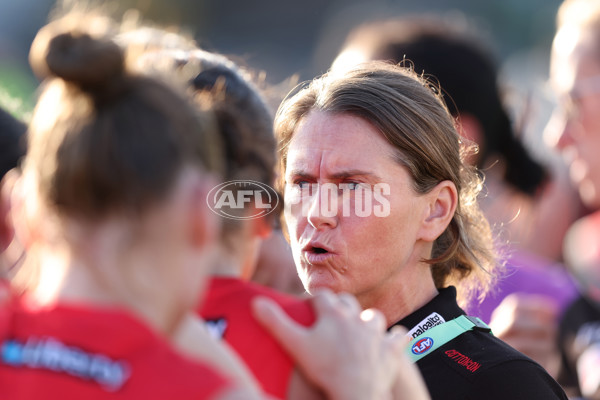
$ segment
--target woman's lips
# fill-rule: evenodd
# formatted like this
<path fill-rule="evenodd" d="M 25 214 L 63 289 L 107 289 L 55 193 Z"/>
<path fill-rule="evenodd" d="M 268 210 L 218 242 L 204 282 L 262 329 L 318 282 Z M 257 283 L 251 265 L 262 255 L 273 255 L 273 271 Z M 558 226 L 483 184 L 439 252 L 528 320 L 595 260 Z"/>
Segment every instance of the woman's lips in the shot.
<path fill-rule="evenodd" d="M 325 263 L 328 260 L 334 257 L 334 253 L 328 252 L 317 252 L 313 250 L 303 250 L 303 256 L 308 263 L 312 265 L 316 265 Z"/>
<path fill-rule="evenodd" d="M 312 238 L 302 249 L 302 256 L 309 265 L 315 265 L 322 264 L 329 260 L 335 256 L 335 252 L 333 252 L 331 247 L 324 242 L 316 238 Z"/>

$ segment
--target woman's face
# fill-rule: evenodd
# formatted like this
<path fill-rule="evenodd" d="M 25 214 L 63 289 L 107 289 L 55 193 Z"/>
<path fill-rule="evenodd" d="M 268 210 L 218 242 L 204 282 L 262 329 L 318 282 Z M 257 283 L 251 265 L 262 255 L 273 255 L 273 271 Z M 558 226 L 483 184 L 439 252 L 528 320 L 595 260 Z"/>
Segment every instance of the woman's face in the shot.
<path fill-rule="evenodd" d="M 348 292 L 356 295 L 364 308 L 375 305 L 378 299 L 415 271 L 427 271 L 426 268 L 415 269 L 421 260 L 428 257 L 430 249 L 420 238 L 423 217 L 428 207 L 420 195 L 415 192 L 412 179 L 406 169 L 394 160 L 394 150 L 377 129 L 365 120 L 348 114 L 333 114 L 312 110 L 299 124 L 288 148 L 285 178 L 285 216 L 294 258 L 298 272 L 306 290 L 310 293 L 319 288 L 329 288 L 337 292 Z"/>

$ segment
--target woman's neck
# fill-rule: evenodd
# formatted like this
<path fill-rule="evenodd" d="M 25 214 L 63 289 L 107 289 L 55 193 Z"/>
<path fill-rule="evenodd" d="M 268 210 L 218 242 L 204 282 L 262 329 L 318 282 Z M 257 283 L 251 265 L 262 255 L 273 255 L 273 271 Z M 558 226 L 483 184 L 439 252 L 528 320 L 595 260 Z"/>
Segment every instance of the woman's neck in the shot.
<path fill-rule="evenodd" d="M 54 249 L 49 249 L 41 252 L 38 262 L 39 274 L 38 283 L 31 292 L 32 300 L 41 305 L 60 303 L 82 304 L 87 306 L 103 308 L 114 308 L 128 311 L 151 327 L 155 331 L 168 336 L 173 331 L 178 323 L 170 310 L 171 302 L 160 295 L 160 291 L 150 291 L 148 283 L 137 285 L 128 285 L 123 278 L 123 271 L 132 271 L 142 264 L 147 269 L 149 257 L 142 257 L 130 254 L 126 257 L 127 265 L 123 265 L 123 260 L 111 257 L 109 253 L 97 259 L 81 258 L 77 257 L 71 252 Z"/>
<path fill-rule="evenodd" d="M 243 265 L 243 258 L 230 249 L 223 245 L 220 245 L 216 253 L 215 261 L 211 268 L 211 275 L 216 276 L 220 276 L 240 278 L 242 277 Z"/>
<path fill-rule="evenodd" d="M 375 308 L 382 312 L 386 318 L 387 325 L 391 326 L 400 320 L 411 314 L 432 300 L 438 293 L 431 274 L 423 271 L 425 269 L 429 271 L 429 265 L 420 262 L 417 266 L 391 277 L 378 288 L 375 292 L 371 293 L 357 294 L 357 297 L 363 309 L 370 308 Z"/>

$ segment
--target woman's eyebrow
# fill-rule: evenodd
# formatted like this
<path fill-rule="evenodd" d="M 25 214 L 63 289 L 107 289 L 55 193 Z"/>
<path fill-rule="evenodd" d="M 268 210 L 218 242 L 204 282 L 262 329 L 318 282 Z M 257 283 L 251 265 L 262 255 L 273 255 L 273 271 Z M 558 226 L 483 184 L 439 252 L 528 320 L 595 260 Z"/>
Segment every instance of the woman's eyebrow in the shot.
<path fill-rule="evenodd" d="M 370 180 L 375 181 L 381 181 L 381 178 L 377 175 L 371 172 L 355 169 L 341 171 L 331 175 L 331 178 L 338 180 L 346 179 L 353 177 L 364 177 Z"/>
<path fill-rule="evenodd" d="M 309 179 L 314 179 L 314 176 L 300 169 L 291 169 L 286 172 L 286 177 L 304 178 Z"/>
<path fill-rule="evenodd" d="M 337 172 L 327 177 L 329 179 L 336 180 L 340 180 L 347 179 L 353 177 L 364 177 L 371 181 L 381 182 L 381 178 L 377 175 L 371 172 L 357 169 L 350 169 Z M 300 169 L 293 169 L 286 173 L 286 177 L 303 178 L 309 180 L 313 180 L 316 178 L 311 174 L 307 173 Z"/>

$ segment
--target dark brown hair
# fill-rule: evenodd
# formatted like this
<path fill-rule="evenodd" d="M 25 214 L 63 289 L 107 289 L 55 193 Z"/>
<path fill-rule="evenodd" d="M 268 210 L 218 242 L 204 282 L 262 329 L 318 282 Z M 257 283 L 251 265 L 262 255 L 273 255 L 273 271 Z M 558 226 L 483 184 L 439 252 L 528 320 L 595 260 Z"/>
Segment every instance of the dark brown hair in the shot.
<path fill-rule="evenodd" d="M 223 153 L 220 158 L 222 163 L 222 176 L 224 181 L 244 181 L 243 189 L 265 190 L 265 185 L 269 185 L 268 191 L 274 207 L 278 194 L 271 188 L 275 179 L 276 146 L 273 128 L 273 114 L 269 108 L 259 88 L 254 84 L 251 72 L 244 69 L 223 55 L 198 49 L 190 51 L 176 51 L 169 49 L 158 51 L 151 49 L 148 53 L 138 58 L 137 67 L 146 73 L 166 75 L 186 86 L 194 104 L 201 109 L 207 108 L 214 114 Z M 246 204 L 242 208 L 229 210 L 229 214 L 241 218 L 237 219 L 226 218 L 222 222 L 222 238 L 226 245 L 235 246 L 236 236 L 246 212 Z M 279 208 L 265 217 L 274 223 L 282 205 L 279 200 Z M 227 186 L 235 193 L 237 186 Z"/>

